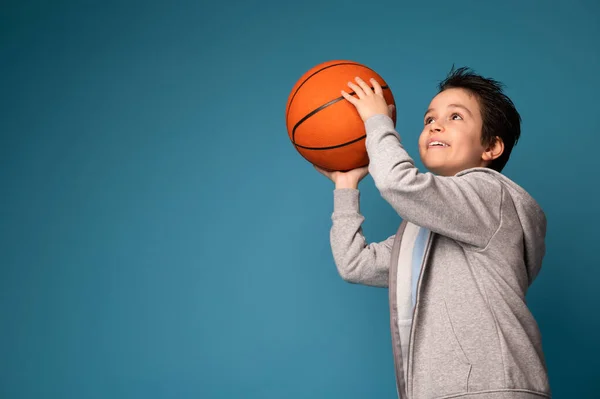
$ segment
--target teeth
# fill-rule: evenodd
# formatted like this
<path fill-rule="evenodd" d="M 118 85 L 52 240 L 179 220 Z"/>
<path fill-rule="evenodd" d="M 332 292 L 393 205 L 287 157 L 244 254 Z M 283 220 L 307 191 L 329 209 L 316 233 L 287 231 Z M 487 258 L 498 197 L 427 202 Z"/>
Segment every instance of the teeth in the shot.
<path fill-rule="evenodd" d="M 448 145 L 439 141 L 434 141 L 430 143 L 429 146 L 440 146 L 447 147 Z"/>

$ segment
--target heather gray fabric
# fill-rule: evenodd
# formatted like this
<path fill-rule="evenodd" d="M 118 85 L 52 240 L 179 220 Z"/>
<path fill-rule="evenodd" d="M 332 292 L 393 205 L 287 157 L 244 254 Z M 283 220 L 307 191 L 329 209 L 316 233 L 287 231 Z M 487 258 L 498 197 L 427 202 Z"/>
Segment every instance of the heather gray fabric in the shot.
<path fill-rule="evenodd" d="M 364 218 L 360 213 L 358 189 L 334 189 L 334 207 L 330 237 L 333 256 L 340 275 L 349 282 L 390 288 L 390 313 L 393 347 L 399 393 L 403 399 L 479 398 L 502 399 L 551 397 L 539 328 L 526 304 L 526 292 L 540 270 L 545 250 L 546 217 L 540 207 L 528 193 L 502 174 L 486 168 L 472 168 L 451 177 L 442 177 L 427 173 L 419 173 L 410 157 L 403 148 L 390 118 L 378 114 L 365 122 L 367 133 L 366 143 L 370 160 L 369 171 L 380 193 L 404 220 L 399 231 L 382 242 L 367 244 L 361 226 Z M 402 236 L 407 222 L 431 230 L 417 287 L 417 301 L 412 318 L 407 359 L 403 359 L 398 324 L 398 285 L 405 286 L 405 282 L 397 282 L 398 266 Z"/>

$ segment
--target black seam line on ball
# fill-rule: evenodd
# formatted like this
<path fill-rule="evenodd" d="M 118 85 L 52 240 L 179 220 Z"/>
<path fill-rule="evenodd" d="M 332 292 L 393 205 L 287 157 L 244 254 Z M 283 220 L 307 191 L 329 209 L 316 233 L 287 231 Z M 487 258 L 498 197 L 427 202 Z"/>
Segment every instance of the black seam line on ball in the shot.
<path fill-rule="evenodd" d="M 307 148 L 296 144 L 295 139 L 295 134 L 296 130 L 302 123 L 315 114 L 321 111 L 331 105 L 344 99 L 346 99 L 342 96 L 339 97 L 317 108 L 309 113 L 304 117 L 297 122 L 292 131 L 292 141 L 294 145 L 303 148 Z M 382 87 L 383 90 L 388 89 L 388 85 Z M 355 95 L 355 91 L 348 94 L 351 95 Z"/>
<path fill-rule="evenodd" d="M 297 147 L 308 150 L 326 150 L 338 148 L 348 145 L 352 144 L 361 140 L 367 136 L 363 134 L 363 136 L 345 143 L 333 146 L 325 147 L 309 147 L 296 144 L 294 145 Z"/>
<path fill-rule="evenodd" d="M 362 66 L 362 65 L 356 62 L 340 62 L 342 63 L 338 63 L 324 67 L 316 71 L 306 78 L 295 91 L 289 103 L 288 109 L 286 113 L 286 121 L 289 115 L 289 110 L 291 109 L 293 101 L 296 95 L 302 86 L 311 78 L 322 71 L 336 66 L 343 65 L 353 65 Z M 367 67 L 367 69 L 371 69 L 369 68 Z"/>

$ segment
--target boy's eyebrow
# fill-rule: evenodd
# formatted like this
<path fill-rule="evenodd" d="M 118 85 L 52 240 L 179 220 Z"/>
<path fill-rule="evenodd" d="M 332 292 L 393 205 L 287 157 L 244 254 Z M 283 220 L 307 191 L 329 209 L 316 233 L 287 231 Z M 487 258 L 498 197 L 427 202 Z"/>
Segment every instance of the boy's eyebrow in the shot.
<path fill-rule="evenodd" d="M 470 110 L 466 107 L 460 104 L 450 104 L 449 107 L 457 107 L 463 109 L 471 116 L 472 116 L 472 114 Z"/>
<path fill-rule="evenodd" d="M 448 107 L 455 107 L 463 109 L 471 116 L 473 116 L 470 110 L 466 107 L 460 104 L 449 104 Z M 425 112 L 424 117 L 430 112 L 434 110 L 433 108 L 430 108 Z"/>

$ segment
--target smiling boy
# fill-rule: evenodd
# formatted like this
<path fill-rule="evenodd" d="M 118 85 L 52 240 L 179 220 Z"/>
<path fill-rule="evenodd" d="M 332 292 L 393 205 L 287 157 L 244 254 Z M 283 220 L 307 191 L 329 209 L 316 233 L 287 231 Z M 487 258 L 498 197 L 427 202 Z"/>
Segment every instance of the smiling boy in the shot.
<path fill-rule="evenodd" d="M 393 109 L 385 103 L 381 87 L 376 81 L 371 81 L 372 88 L 359 78 L 347 84 L 357 96 L 341 91 L 344 98 L 354 105 L 365 124 L 369 166 L 345 172 L 318 170 L 335 183 L 330 241 L 335 262 L 341 277 L 348 282 L 380 287 L 389 287 L 391 328 L 398 394 L 403 399 L 458 398 L 518 399 L 551 397 L 539 328 L 526 303 L 526 292 L 540 270 L 545 251 L 546 218 L 541 208 L 526 191 L 501 173 L 520 134 L 520 117 L 512 102 L 503 92 L 499 82 L 479 76 L 467 68 L 452 70 L 440 85 L 424 116 L 424 127 L 419 139 L 419 154 L 428 173 L 420 173 L 402 145 L 391 118 Z M 381 242 L 367 243 L 362 232 L 363 217 L 360 213 L 358 184 L 369 172 L 382 196 L 396 211 L 403 220 L 396 234 Z"/>

